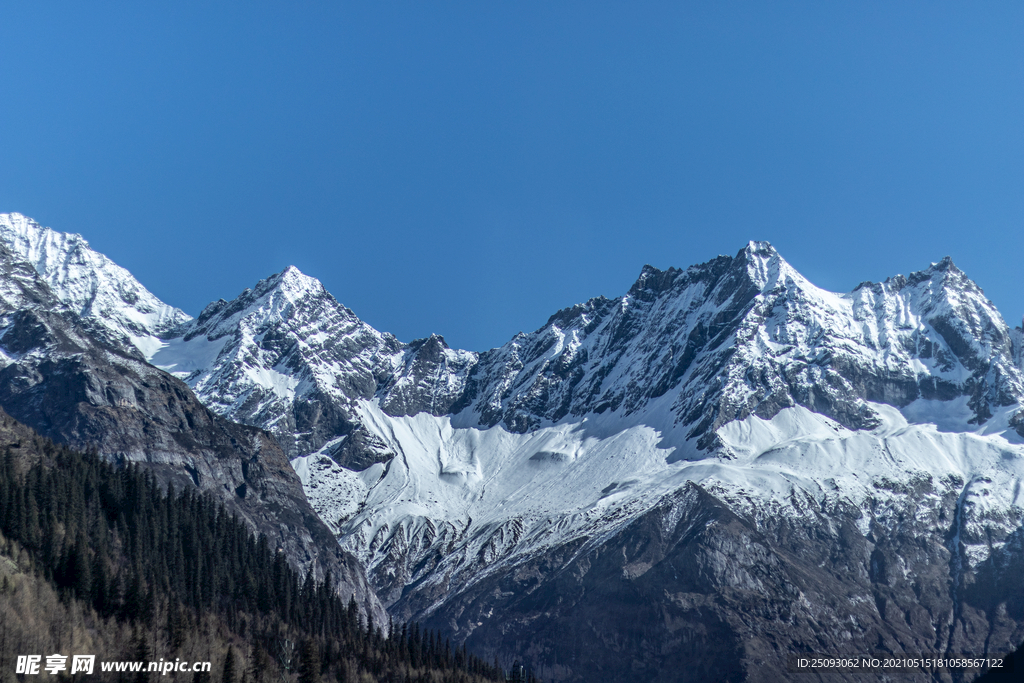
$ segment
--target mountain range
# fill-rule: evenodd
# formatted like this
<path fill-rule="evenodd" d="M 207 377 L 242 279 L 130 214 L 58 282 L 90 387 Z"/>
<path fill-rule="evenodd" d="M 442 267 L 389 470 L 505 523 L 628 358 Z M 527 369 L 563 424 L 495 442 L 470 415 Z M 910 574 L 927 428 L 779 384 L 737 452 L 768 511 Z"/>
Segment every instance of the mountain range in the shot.
<path fill-rule="evenodd" d="M 0 403 L 12 416 L 59 440 L 150 465 L 168 480 L 217 491 L 261 530 L 275 535 L 296 566 L 326 565 L 372 609 L 442 629 L 480 654 L 519 652 L 545 680 L 777 680 L 786 678 L 789 654 L 943 653 L 1002 656 L 1024 641 L 1024 589 L 1015 578 L 1024 567 L 1024 359 L 1021 328 L 1011 329 L 981 289 L 946 257 L 920 271 L 838 294 L 814 287 L 764 241 L 684 270 L 645 267 L 628 293 L 564 308 L 536 330 L 483 353 L 450 349 L 440 335 L 404 343 L 367 325 L 315 281 L 291 266 L 229 300 L 212 302 L 194 319 L 158 300 L 130 275 L 76 236 L 49 230 L 16 213 L 0 215 L 3 316 Z M 976 671 L 910 672 L 900 680 L 970 680 Z M 836 674 L 824 680 L 865 680 L 864 674 Z"/>

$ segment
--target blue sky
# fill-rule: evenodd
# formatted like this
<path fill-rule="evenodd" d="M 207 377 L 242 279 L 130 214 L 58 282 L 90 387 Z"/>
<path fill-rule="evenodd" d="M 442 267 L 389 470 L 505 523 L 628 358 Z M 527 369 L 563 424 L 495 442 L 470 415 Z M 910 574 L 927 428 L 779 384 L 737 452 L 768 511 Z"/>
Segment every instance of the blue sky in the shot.
<path fill-rule="evenodd" d="M 983 287 L 1013 325 L 1024 312 L 1020 270 L 1024 239 L 1024 4 L 925 2 L 377 2 L 367 3 L 40 2 L 0 4 L 0 211 L 19 211 L 59 230 L 79 232 L 163 299 L 195 315 L 210 300 L 229 297 L 291 263 L 320 280 L 369 324 L 408 340 L 438 331 L 455 347 L 483 350 L 540 325 L 557 309 L 600 294 L 622 295 L 646 264 L 682 267 L 739 250 L 749 239 L 769 239 L 790 262 L 820 287 L 847 292 L 860 282 L 920 269 L 948 254 Z"/>

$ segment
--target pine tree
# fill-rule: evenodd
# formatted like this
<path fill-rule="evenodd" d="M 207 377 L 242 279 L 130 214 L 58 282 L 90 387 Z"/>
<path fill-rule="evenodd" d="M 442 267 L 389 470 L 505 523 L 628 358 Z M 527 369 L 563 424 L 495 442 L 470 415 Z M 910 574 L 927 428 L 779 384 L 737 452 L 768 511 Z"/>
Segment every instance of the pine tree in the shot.
<path fill-rule="evenodd" d="M 235 679 L 236 662 L 233 648 L 229 646 L 225 658 L 222 676 L 222 683 L 234 683 Z"/>
<path fill-rule="evenodd" d="M 135 644 L 133 650 L 133 656 L 135 661 L 148 662 L 151 655 L 148 641 L 145 630 L 139 628 L 136 633 Z M 149 676 L 144 667 L 143 670 L 137 673 L 135 680 L 136 683 L 145 683 L 149 680 Z"/>
<path fill-rule="evenodd" d="M 68 581 L 76 596 L 83 600 L 90 600 L 92 596 L 92 573 L 89 561 L 86 554 L 86 542 L 84 532 L 80 527 L 79 537 L 71 551 L 71 559 L 69 563 L 69 574 Z"/>
<path fill-rule="evenodd" d="M 300 656 L 299 674 L 298 683 L 320 683 L 321 679 L 320 670 L 320 659 L 318 649 L 315 641 L 311 638 L 307 638 L 304 643 Z"/>
<path fill-rule="evenodd" d="M 106 549 L 103 545 L 97 548 L 93 558 L 92 567 L 92 594 L 93 604 L 98 613 L 106 617 L 109 613 L 111 600 L 109 579 L 104 556 Z"/>

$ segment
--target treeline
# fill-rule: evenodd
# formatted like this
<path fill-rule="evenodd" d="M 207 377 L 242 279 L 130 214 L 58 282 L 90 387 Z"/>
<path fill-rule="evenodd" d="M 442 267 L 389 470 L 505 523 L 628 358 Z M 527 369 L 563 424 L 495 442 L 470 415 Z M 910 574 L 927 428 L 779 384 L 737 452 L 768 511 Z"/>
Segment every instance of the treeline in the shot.
<path fill-rule="evenodd" d="M 214 674 L 196 673 L 192 680 L 259 683 L 297 672 L 299 681 L 457 683 L 504 679 L 499 667 L 487 663 L 433 631 L 414 625 L 374 624 L 351 597 L 347 602 L 333 592 L 329 575 L 323 582 L 298 575 L 279 552 L 216 502 L 193 491 L 163 490 L 149 473 L 136 465 L 117 467 L 94 454 L 81 454 L 35 435 L 5 445 L 0 463 L 0 550 L 13 561 L 0 583 L 0 596 L 13 590 L 8 574 L 26 573 L 49 585 L 67 610 L 79 604 L 83 622 L 121 634 L 118 652 L 96 652 L 98 659 L 167 660 L 200 654 L 206 646 Z M 14 669 L 12 660 L 0 662 L 0 678 Z"/>

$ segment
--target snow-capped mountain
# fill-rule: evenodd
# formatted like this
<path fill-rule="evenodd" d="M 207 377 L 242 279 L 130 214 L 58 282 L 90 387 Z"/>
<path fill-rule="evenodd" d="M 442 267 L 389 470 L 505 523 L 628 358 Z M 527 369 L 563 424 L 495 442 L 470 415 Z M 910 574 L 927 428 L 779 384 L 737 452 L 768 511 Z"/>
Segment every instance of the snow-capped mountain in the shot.
<path fill-rule="evenodd" d="M 739 253 L 681 271 L 646 268 L 628 294 L 615 300 L 597 299 L 555 314 L 542 329 L 472 359 L 465 378 L 446 379 L 440 361 L 418 375 L 465 388 L 445 412 L 421 403 L 396 407 L 389 390 L 396 380 L 382 381 L 373 399 L 356 402 L 357 422 L 397 455 L 392 461 L 353 473 L 328 456 L 332 448 L 293 461 L 319 514 L 337 529 L 342 544 L 363 559 L 391 612 L 453 626 L 478 646 L 499 649 L 544 629 L 552 634 L 584 615 L 593 621 L 592 646 L 614 636 L 616 620 L 595 615 L 586 590 L 600 591 L 619 607 L 655 569 L 672 571 L 647 587 L 654 605 L 679 576 L 679 562 L 700 564 L 715 579 L 690 588 L 706 599 L 741 587 L 799 604 L 804 618 L 830 623 L 829 652 L 852 639 L 867 651 L 882 642 L 893 651 L 946 651 L 1009 648 L 1021 642 L 1024 612 L 1005 623 L 978 626 L 996 606 L 962 603 L 984 573 L 1020 560 L 1024 451 L 1021 418 L 1024 390 L 1013 333 L 977 286 L 947 259 L 919 272 L 838 295 L 815 288 L 765 243 L 752 243 Z M 727 609 L 662 607 L 650 617 L 691 629 L 692 646 L 710 613 L 732 625 L 728 632 L 738 643 L 764 642 L 779 624 Z M 727 548 L 714 533 L 700 540 L 700 551 L 678 545 L 710 507 L 741 519 L 758 538 L 760 561 L 739 551 L 753 540 L 746 531 Z M 795 556 L 817 552 L 818 543 L 835 544 L 845 575 L 830 564 L 827 573 L 853 601 L 869 600 L 876 606 L 862 614 L 807 577 L 808 567 L 787 575 Z M 569 667 L 554 644 L 573 646 L 553 634 L 533 654 L 551 665 L 551 678 L 576 679 L 588 667 Z M 922 590 L 942 595 L 928 612 L 892 625 L 889 602 L 911 614 Z M 779 563 L 775 588 L 750 574 Z M 672 648 L 671 630 L 639 638 Z M 806 626 L 785 647 L 795 649 L 819 627 Z M 633 663 L 662 657 L 615 649 Z M 592 567 L 622 547 L 603 575 Z M 971 599 L 992 602 L 991 585 Z M 851 632 L 838 625 L 851 618 L 861 624 Z M 935 564 L 950 568 L 936 577 Z"/>
<path fill-rule="evenodd" d="M 308 454 L 340 436 L 348 437 L 333 454 L 340 461 L 366 465 L 393 457 L 394 453 L 362 428 L 353 406 L 380 393 L 395 412 L 417 412 L 423 404 L 443 415 L 461 393 L 466 369 L 474 363 L 477 354 L 450 350 L 439 336 L 403 345 L 391 335 L 375 331 L 332 297 L 320 282 L 291 267 L 249 288 L 231 302 L 220 300 L 207 306 L 197 319 L 178 329 L 179 336 L 166 342 L 151 356 L 149 361 L 185 380 L 211 409 L 236 421 L 270 429 L 293 455 Z M 433 368 L 439 364 L 447 369 L 439 377 Z"/>
<path fill-rule="evenodd" d="M 713 508 L 749 523 L 769 563 L 787 554 L 810 553 L 813 539 L 843 545 L 842 561 L 852 574 L 833 579 L 856 600 L 871 599 L 874 611 L 852 613 L 832 592 L 806 585 L 806 576 L 786 576 L 774 599 L 806 601 L 814 618 L 836 624 L 851 618 L 860 621 L 858 643 L 881 639 L 894 651 L 1010 647 L 1023 637 L 1024 613 L 1000 626 L 967 626 L 991 609 L 962 603 L 993 563 L 1018 561 L 1024 466 L 1020 333 L 1009 328 L 978 287 L 947 258 L 909 276 L 864 284 L 848 294 L 827 293 L 808 282 L 767 243 L 751 243 L 738 254 L 682 270 L 645 268 L 626 296 L 594 299 L 556 313 L 542 328 L 484 353 L 453 351 L 437 336 L 404 344 L 363 324 L 313 280 L 291 269 L 263 281 L 232 302 L 217 302 L 152 358 L 188 381 L 216 412 L 270 428 L 289 446 L 311 502 L 342 543 L 365 562 L 379 594 L 397 616 L 434 620 L 485 649 L 508 650 L 510 638 L 530 638 L 537 623 L 572 622 L 589 603 L 585 597 L 562 609 L 530 603 L 558 599 L 571 566 L 579 575 L 570 592 L 585 591 L 587 567 L 621 544 L 621 559 L 608 568 L 628 593 L 665 563 L 698 563 L 719 577 L 697 592 L 721 596 L 746 560 L 729 551 L 710 564 L 705 554 L 723 541 L 713 533 L 700 541 L 698 552 L 669 544 L 647 559 L 635 559 L 636 526 L 655 525 L 670 536 Z M 889 600 L 909 611 L 926 574 L 938 601 L 913 629 L 894 626 L 880 605 Z M 574 679 L 587 669 L 560 660 L 553 635 L 535 656 L 548 659 L 552 679 Z M 773 627 L 771 621 L 728 631 L 739 642 L 763 640 Z M 591 615 L 599 642 L 620 627 Z M 911 537 L 928 548 L 912 561 L 904 556 Z M 699 630 L 692 613 L 671 615 Z M 950 568 L 939 577 L 927 573 L 937 563 Z M 740 613 L 716 612 L 726 622 Z"/>
<path fill-rule="evenodd" d="M 450 349 L 439 335 L 405 344 L 364 324 L 314 280 L 289 267 L 228 302 L 220 300 L 146 350 L 148 360 L 185 380 L 211 411 L 274 432 L 285 448 L 315 510 L 367 569 L 372 582 L 393 615 L 441 626 L 483 653 L 522 651 L 547 680 L 781 680 L 791 652 L 1004 654 L 1024 640 L 1024 589 L 1015 578 L 1024 568 L 1024 370 L 1021 328 L 1011 329 L 977 286 L 947 258 L 915 273 L 838 294 L 818 289 L 766 243 L 752 242 L 739 252 L 682 270 L 645 267 L 629 292 L 613 300 L 600 297 L 556 313 L 539 329 L 482 354 Z M 934 680 L 930 673 L 910 672 L 900 680 Z M 952 672 L 948 680 L 969 680 L 970 673 Z"/>
<path fill-rule="evenodd" d="M 82 235 L 60 232 L 44 227 L 27 217 L 17 213 L 0 214 L 0 240 L 12 253 L 30 263 L 58 298 L 84 318 L 91 318 L 117 334 L 126 336 L 145 355 L 151 355 L 160 345 L 160 337 L 192 318 L 182 311 L 163 303 L 147 290 L 126 270 L 92 249 Z"/>
<path fill-rule="evenodd" d="M 716 428 L 752 414 L 770 418 L 784 407 L 802 405 L 852 428 L 865 428 L 877 422 L 867 400 L 902 406 L 918 398 L 948 399 L 969 394 L 976 419 L 987 419 L 996 407 L 1014 404 L 1024 393 L 1024 383 L 1014 360 L 1010 330 L 979 288 L 947 259 L 922 272 L 876 284 L 865 284 L 846 296 L 822 291 L 807 281 L 765 243 L 751 243 L 735 258 L 724 257 L 683 271 L 646 268 L 628 294 L 612 301 L 599 298 L 556 314 L 537 333 L 520 335 L 500 349 L 483 355 L 470 375 L 460 404 L 477 414 L 481 425 L 502 424 L 511 431 L 527 432 L 543 424 L 610 410 L 626 416 L 644 412 L 653 400 L 672 395 L 670 426 L 705 451 L 713 446 Z"/>

